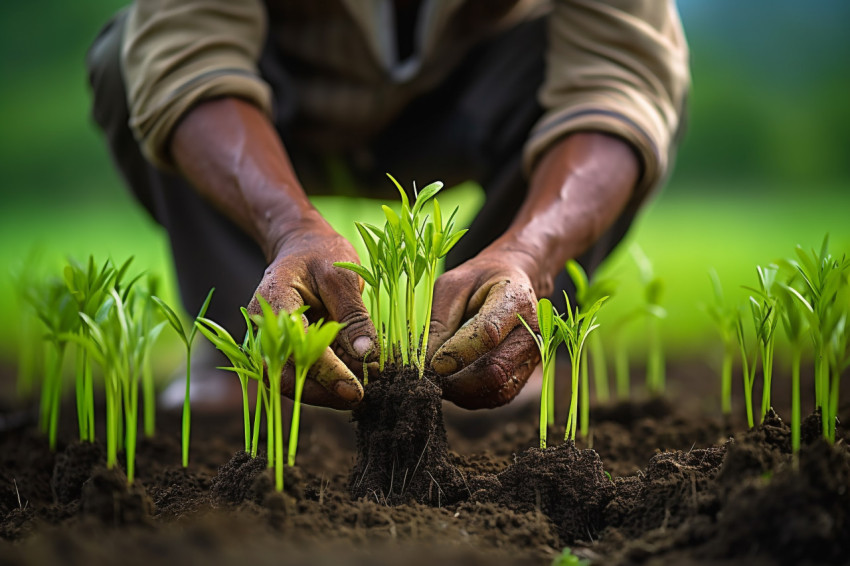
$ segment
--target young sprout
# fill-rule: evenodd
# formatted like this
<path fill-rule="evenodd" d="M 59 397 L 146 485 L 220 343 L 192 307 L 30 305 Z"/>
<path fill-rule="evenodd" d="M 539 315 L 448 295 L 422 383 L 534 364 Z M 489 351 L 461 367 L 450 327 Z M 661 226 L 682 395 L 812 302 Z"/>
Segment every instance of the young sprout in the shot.
<path fill-rule="evenodd" d="M 435 196 L 444 185 L 439 182 L 432 183 L 417 193 L 414 185 L 415 201 L 412 206 L 406 192 L 392 176 L 388 175 L 401 196 L 401 210 L 398 214 L 388 206 L 381 206 L 386 220 L 383 228 L 363 223 L 355 223 L 369 255 L 369 267 L 347 262 L 338 262 L 333 265 L 355 272 L 364 279 L 370 302 L 372 318 L 379 335 L 379 366 L 382 371 L 387 362 L 400 366 L 410 365 L 417 368 L 421 377 L 424 371 L 429 335 L 434 283 L 436 279 L 439 261 L 450 251 L 467 230 L 455 230 L 455 210 L 444 223 L 441 210 Z M 430 200 L 433 204 L 433 217 L 424 215 L 423 207 Z M 417 324 L 417 311 L 424 313 L 423 324 Z M 424 288 L 417 288 L 424 277 Z"/>
<path fill-rule="evenodd" d="M 301 315 L 294 313 L 289 317 L 289 323 L 287 327 L 287 337 L 291 345 L 293 363 L 295 375 L 295 389 L 293 410 L 290 428 L 287 465 L 294 466 L 297 449 L 300 420 L 301 399 L 308 371 L 320 358 L 334 340 L 343 325 L 337 322 L 320 320 L 304 329 Z"/>
<path fill-rule="evenodd" d="M 778 323 L 778 317 L 776 313 L 778 304 L 773 292 L 777 271 L 777 266 L 771 266 L 764 268 L 757 266 L 757 271 L 759 284 L 759 288 L 744 287 L 753 292 L 758 298 L 751 295 L 749 299 L 749 303 L 758 347 L 761 358 L 763 379 L 763 391 L 761 407 L 761 421 L 763 421 L 771 407 L 771 395 L 773 360 L 775 340 L 775 330 Z"/>
<path fill-rule="evenodd" d="M 667 316 L 666 310 L 660 305 L 663 289 L 663 281 L 655 275 L 650 260 L 639 246 L 633 244 L 631 251 L 640 272 L 641 280 L 644 286 L 644 304 L 643 311 L 647 321 L 647 335 L 648 343 L 646 373 L 646 385 L 649 392 L 654 395 L 660 395 L 664 393 L 666 377 L 663 344 L 660 333 L 660 321 Z"/>
<path fill-rule="evenodd" d="M 564 294 L 567 310 L 564 316 L 555 317 L 555 321 L 561 340 L 566 344 L 571 362 L 571 390 L 570 407 L 565 436 L 565 440 L 575 441 L 578 417 L 578 404 L 581 360 L 586 341 L 589 335 L 600 326 L 597 322 L 597 313 L 608 297 L 604 296 L 598 299 L 591 305 L 583 310 L 577 307 L 573 310 L 566 292 Z M 587 423 L 585 423 L 581 431 L 583 436 L 587 435 Z"/>
<path fill-rule="evenodd" d="M 613 279 L 600 278 L 589 281 L 586 273 L 580 264 L 574 260 L 569 260 L 565 267 L 572 280 L 576 290 L 576 302 L 582 313 L 586 313 L 587 309 L 602 297 L 611 297 L 617 285 Z M 609 397 L 607 374 L 607 369 L 603 347 L 598 333 L 592 333 L 588 340 L 589 356 L 593 362 L 593 373 L 597 399 L 601 402 L 607 401 Z M 584 433 L 589 426 L 590 384 L 588 377 L 588 356 L 582 356 L 581 361 L 581 369 L 580 430 Z"/>
<path fill-rule="evenodd" d="M 553 389 L 549 384 L 554 382 L 554 375 L 556 351 L 563 338 L 560 332 L 556 332 L 555 319 L 558 319 L 557 314 L 550 300 L 544 297 L 539 300 L 537 306 L 537 312 L 539 332 L 535 332 L 529 324 L 521 315 L 517 314 L 521 322 L 532 336 L 540 352 L 543 372 L 543 381 L 541 391 L 539 435 L 541 449 L 546 449 L 548 427 L 554 419 L 554 410 Z"/>
<path fill-rule="evenodd" d="M 192 346 L 198 327 L 193 323 L 187 332 L 176 313 L 159 297 L 152 297 L 170 325 L 178 335 L 186 348 L 186 382 L 182 421 L 182 432 L 181 436 L 182 450 L 182 467 L 188 467 L 191 417 L 190 394 L 191 364 L 191 354 Z M 211 288 L 198 313 L 194 320 L 204 317 L 208 308 L 215 288 Z"/>
<path fill-rule="evenodd" d="M 802 307 L 802 312 L 810 325 L 814 346 L 816 407 L 821 410 L 822 431 L 825 438 L 834 441 L 835 427 L 835 420 L 837 416 L 837 397 L 833 399 L 833 392 L 838 390 L 838 377 L 833 375 L 834 383 L 830 384 L 829 349 L 833 334 L 844 315 L 845 307 L 844 303 L 848 287 L 847 281 L 850 262 L 846 256 L 839 258 L 833 257 L 828 250 L 828 236 L 826 236 L 819 251 L 812 250 L 808 254 L 798 245 L 796 249 L 797 260 L 789 260 L 788 264 L 799 274 L 803 288 L 802 293 L 790 286 L 789 289 Z"/>
<path fill-rule="evenodd" d="M 62 388 L 62 369 L 69 336 L 76 333 L 80 323 L 76 304 L 62 281 L 53 279 L 43 285 L 29 290 L 27 298 L 46 331 L 44 336 L 45 340 L 50 346 L 45 364 L 45 374 L 42 387 L 40 403 L 40 429 L 48 435 L 51 451 L 56 447 Z"/>
<path fill-rule="evenodd" d="M 95 263 L 93 256 L 89 256 L 86 268 L 71 259 L 64 269 L 64 281 L 80 312 L 92 318 L 109 297 L 109 290 L 119 286 L 131 263 L 133 258 L 129 258 L 119 269 L 114 268 L 111 261 L 106 261 L 99 269 Z M 77 363 L 75 385 L 79 432 L 81 441 L 93 442 L 95 436 L 94 397 L 91 365 L 87 357 L 87 349 L 82 345 L 90 332 L 87 325 L 83 324 L 78 327 L 82 341 L 77 347 Z"/>
<path fill-rule="evenodd" d="M 758 360 L 758 352 L 757 345 L 751 347 L 748 341 L 744 325 L 744 318 L 742 312 L 739 310 L 736 317 L 736 334 L 741 355 L 742 363 L 742 376 L 744 387 L 744 401 L 749 429 L 754 427 L 754 420 L 752 406 L 752 391 L 755 378 L 756 365 Z"/>
<path fill-rule="evenodd" d="M 218 368 L 235 372 L 240 382 L 243 401 L 243 416 L 245 451 L 255 455 L 255 450 L 252 444 L 252 430 L 250 416 L 250 405 L 248 397 L 248 380 L 253 379 L 261 383 L 264 369 L 262 358 L 250 354 L 257 351 L 255 342 L 253 338 L 253 326 L 249 318 L 247 322 L 247 330 L 246 335 L 241 346 L 235 341 L 230 333 L 224 328 L 210 319 L 200 317 L 194 322 L 198 329 L 214 346 L 226 356 L 231 363 L 230 367 Z M 257 410 L 261 407 L 257 400 Z M 248 312 L 243 309 L 243 316 Z"/>
<path fill-rule="evenodd" d="M 792 451 L 796 454 L 800 450 L 801 440 L 801 412 L 800 389 L 800 371 L 802 350 L 810 334 L 809 319 L 803 312 L 804 307 L 795 294 L 799 293 L 791 287 L 793 280 L 785 284 L 777 285 L 776 290 L 781 307 L 779 312 L 783 327 L 790 344 L 791 360 L 791 387 L 792 391 L 791 424 Z"/>
<path fill-rule="evenodd" d="M 709 273 L 713 289 L 714 303 L 704 306 L 705 312 L 709 315 L 720 335 L 723 345 L 723 357 L 721 371 L 721 402 L 723 415 L 731 415 L 732 407 L 732 376 L 733 362 L 736 346 L 736 325 L 739 312 L 726 301 L 719 278 L 715 270 L 711 269 Z"/>

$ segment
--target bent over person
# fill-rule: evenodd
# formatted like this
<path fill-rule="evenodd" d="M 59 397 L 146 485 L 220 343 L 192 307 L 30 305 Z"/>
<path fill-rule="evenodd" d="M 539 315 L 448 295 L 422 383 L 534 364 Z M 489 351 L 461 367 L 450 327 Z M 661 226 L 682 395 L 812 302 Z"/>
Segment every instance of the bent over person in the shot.
<path fill-rule="evenodd" d="M 361 282 L 355 274 L 332 266 L 337 261 L 358 262 L 355 251 L 317 212 L 306 195 L 333 193 L 338 169 L 344 167 L 364 196 L 386 197 L 386 170 L 405 182 L 476 180 L 483 188 L 487 200 L 469 230 L 447 259 L 447 271 L 435 283 L 430 365 L 441 378 L 444 397 L 465 408 L 495 407 L 513 400 L 539 360 L 535 345 L 515 314 L 534 321 L 536 300 L 562 287 L 564 261 L 576 257 L 591 271 L 622 238 L 642 203 L 670 168 L 689 82 L 687 49 L 674 0 L 139 0 L 108 22 L 87 54 L 95 119 L 105 133 L 115 162 L 133 193 L 169 234 L 182 300 L 190 310 L 200 305 L 210 287 L 218 289 L 209 316 L 234 329 L 242 319 L 238 308 L 258 292 L 276 308 L 292 309 L 309 304 L 308 316 L 347 323 L 334 344 L 315 367 L 304 389 L 304 402 L 340 408 L 353 407 L 363 396 L 363 388 L 352 371 L 376 345 L 376 334 L 361 298 Z"/>

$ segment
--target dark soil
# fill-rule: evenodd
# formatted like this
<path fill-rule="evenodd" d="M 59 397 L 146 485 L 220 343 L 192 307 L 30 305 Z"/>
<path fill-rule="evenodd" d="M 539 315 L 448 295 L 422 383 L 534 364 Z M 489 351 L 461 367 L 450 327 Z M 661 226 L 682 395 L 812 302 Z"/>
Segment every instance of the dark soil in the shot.
<path fill-rule="evenodd" d="M 804 427 L 804 446 L 797 459 L 791 456 L 789 427 L 774 414 L 752 432 L 657 400 L 597 408 L 592 413 L 592 435 L 578 443 L 537 450 L 535 404 L 472 414 L 446 407 L 445 422 L 438 388 L 431 381 L 400 377 L 370 384 L 364 406 L 353 414 L 358 433 L 345 413 L 305 409 L 297 467 L 285 469 L 285 492 L 276 493 L 264 456 L 253 459 L 242 451 L 241 415 L 194 415 L 190 468 L 180 468 L 179 415 L 161 414 L 157 437 L 140 441 L 135 485 L 128 487 L 122 470 L 106 470 L 103 448 L 72 441 L 73 420 L 68 421 L 56 452 L 51 454 L 32 422 L 0 432 L 0 564 L 202 563 L 207 564 L 434 564 L 547 564 L 566 546 L 598 564 L 849 564 L 850 558 L 850 450 L 842 427 L 834 447 L 819 438 L 819 416 L 811 416 Z"/>

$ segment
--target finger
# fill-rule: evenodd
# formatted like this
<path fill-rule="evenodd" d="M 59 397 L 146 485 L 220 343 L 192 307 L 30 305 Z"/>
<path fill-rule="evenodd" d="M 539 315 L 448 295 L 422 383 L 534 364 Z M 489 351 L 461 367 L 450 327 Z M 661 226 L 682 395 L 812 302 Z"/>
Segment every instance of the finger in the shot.
<path fill-rule="evenodd" d="M 463 286 L 451 270 L 437 279 L 435 283 L 429 334 L 429 341 L 426 357 L 429 361 L 439 349 L 460 327 L 464 318 L 470 296 L 466 286 Z M 458 292 L 458 289 L 465 289 L 466 293 Z"/>
<path fill-rule="evenodd" d="M 267 275 L 260 284 L 258 288 L 255 292 L 248 306 L 248 312 L 252 315 L 257 315 L 262 314 L 257 296 L 262 296 L 269 304 L 276 313 L 281 311 L 292 312 L 302 307 L 305 303 L 299 292 L 293 287 L 286 285 L 277 285 L 274 279 Z"/>
<path fill-rule="evenodd" d="M 532 289 L 506 281 L 502 281 L 491 287 L 478 313 L 464 325 L 436 351 L 431 362 L 432 368 L 440 375 L 448 375 L 458 372 L 501 344 L 508 334 L 520 324 L 517 313 L 527 321 L 532 318 L 534 301 Z"/>
<path fill-rule="evenodd" d="M 341 346 L 337 343 L 333 343 L 332 347 L 336 355 L 352 372 L 362 383 L 365 378 L 377 377 L 379 372 L 379 365 L 378 361 L 368 361 L 372 358 L 371 354 L 364 364 L 364 359 L 355 359 Z"/>
<path fill-rule="evenodd" d="M 457 373 L 440 380 L 444 398 L 465 409 L 493 408 L 506 404 L 516 396 L 525 384 L 539 361 L 540 357 L 534 340 L 524 327 L 520 326 L 511 331 L 505 339 L 493 350 L 485 354 Z"/>
<path fill-rule="evenodd" d="M 363 389 L 356 377 L 336 355 L 328 348 L 316 364 L 309 370 L 302 394 L 302 402 L 307 404 L 327 407 L 337 409 L 351 409 L 359 403 L 363 396 Z M 291 364 L 287 364 L 283 372 L 281 387 L 282 394 L 290 398 L 294 396 L 295 383 L 293 370 Z"/>
<path fill-rule="evenodd" d="M 368 353 L 370 362 L 377 354 L 377 335 L 369 314 L 363 302 L 361 293 L 362 289 L 360 277 L 353 272 L 340 268 L 333 268 L 334 272 L 332 277 L 327 278 L 319 290 L 320 298 L 332 319 L 345 325 L 340 331 L 336 339 L 349 356 L 362 362 Z"/>

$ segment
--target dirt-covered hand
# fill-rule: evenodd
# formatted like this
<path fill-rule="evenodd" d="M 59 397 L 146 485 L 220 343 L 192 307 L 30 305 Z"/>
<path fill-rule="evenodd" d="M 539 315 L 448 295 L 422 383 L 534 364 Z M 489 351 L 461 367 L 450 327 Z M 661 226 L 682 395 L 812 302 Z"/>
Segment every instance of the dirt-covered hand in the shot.
<path fill-rule="evenodd" d="M 443 397 L 467 409 L 490 408 L 502 405 L 513 399 L 525 384 L 539 360 L 539 354 L 533 339 L 518 319 L 518 314 L 536 327 L 536 299 L 529 276 L 508 255 L 482 253 L 443 275 L 436 281 L 429 347 L 431 366 L 441 378 Z"/>
<path fill-rule="evenodd" d="M 302 398 L 305 403 L 341 409 L 352 408 L 363 398 L 363 388 L 351 369 L 362 368 L 364 357 L 371 353 L 377 340 L 374 328 L 361 298 L 362 281 L 355 273 L 332 266 L 335 261 L 360 262 L 351 244 L 323 222 L 288 235 L 276 254 L 276 258 L 266 270 L 263 278 L 248 309 L 251 314 L 258 314 L 260 310 L 256 295 L 264 297 L 275 310 L 293 311 L 304 305 L 310 306 L 305 315 L 305 322 L 321 319 L 334 320 L 345 324 L 334 343 L 311 369 L 305 384 Z M 283 377 L 282 388 L 284 394 L 291 397 L 294 390 L 294 376 L 291 364 L 287 364 Z"/>

